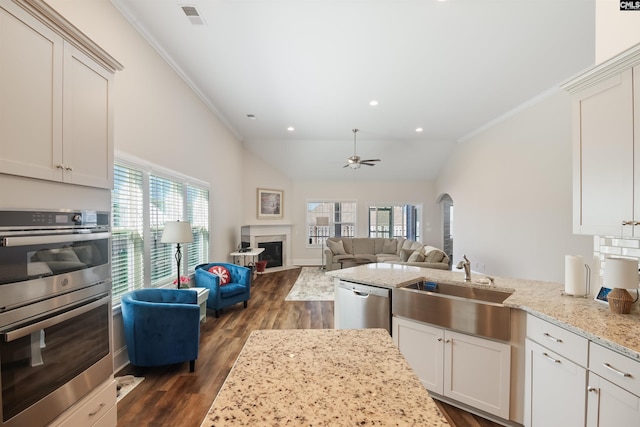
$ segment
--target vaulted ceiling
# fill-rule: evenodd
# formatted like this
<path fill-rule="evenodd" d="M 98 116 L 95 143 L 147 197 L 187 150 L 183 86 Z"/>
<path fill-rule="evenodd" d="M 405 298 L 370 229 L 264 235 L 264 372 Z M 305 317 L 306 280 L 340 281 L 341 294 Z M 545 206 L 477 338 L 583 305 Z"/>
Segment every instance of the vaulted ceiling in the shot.
<path fill-rule="evenodd" d="M 593 64 L 595 45 L 595 0 L 198 0 L 186 2 L 174 0 L 112 0 L 115 5 L 193 88 L 248 149 L 296 180 L 433 180 L 456 143 L 519 106 L 552 89 Z M 342 167 L 353 153 L 353 128 L 361 129 L 357 136 L 357 154 L 364 158 L 382 158 L 378 165 L 356 170 Z"/>

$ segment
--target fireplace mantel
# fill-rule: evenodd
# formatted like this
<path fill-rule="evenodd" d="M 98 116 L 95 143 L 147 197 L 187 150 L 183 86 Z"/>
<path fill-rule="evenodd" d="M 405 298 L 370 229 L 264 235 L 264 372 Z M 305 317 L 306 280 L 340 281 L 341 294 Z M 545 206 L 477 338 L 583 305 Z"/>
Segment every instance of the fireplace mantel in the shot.
<path fill-rule="evenodd" d="M 289 266 L 291 265 L 290 261 L 291 224 L 254 224 L 250 225 L 241 226 L 241 242 L 249 244 L 249 247 L 258 247 L 258 243 L 277 241 L 282 241 L 283 245 L 283 266 Z"/>

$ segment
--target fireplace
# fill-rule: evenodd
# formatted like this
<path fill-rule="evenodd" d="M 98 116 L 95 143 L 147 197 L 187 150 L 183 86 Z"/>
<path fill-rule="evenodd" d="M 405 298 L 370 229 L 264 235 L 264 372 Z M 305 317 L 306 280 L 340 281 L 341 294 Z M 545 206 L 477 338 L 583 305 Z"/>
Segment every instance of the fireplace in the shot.
<path fill-rule="evenodd" d="M 265 248 L 265 251 L 260 255 L 259 259 L 268 261 L 267 268 L 278 267 L 285 267 L 290 265 L 290 256 L 291 226 L 287 224 L 277 224 L 261 225 L 249 225 L 241 227 L 241 242 L 242 246 L 257 248 Z"/>
<path fill-rule="evenodd" d="M 260 261 L 267 261 L 266 268 L 278 267 L 283 266 L 283 241 L 277 242 L 268 242 L 258 243 L 258 248 L 263 248 L 265 249 L 259 256 Z"/>

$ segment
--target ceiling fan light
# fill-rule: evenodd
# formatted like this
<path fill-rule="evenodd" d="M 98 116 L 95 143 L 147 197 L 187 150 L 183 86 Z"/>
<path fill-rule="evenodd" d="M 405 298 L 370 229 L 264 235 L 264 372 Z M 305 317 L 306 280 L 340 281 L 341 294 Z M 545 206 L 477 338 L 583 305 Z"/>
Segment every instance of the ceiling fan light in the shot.
<path fill-rule="evenodd" d="M 354 169 L 359 169 L 360 167 L 360 163 L 357 163 L 350 160 L 349 163 L 350 168 Z"/>

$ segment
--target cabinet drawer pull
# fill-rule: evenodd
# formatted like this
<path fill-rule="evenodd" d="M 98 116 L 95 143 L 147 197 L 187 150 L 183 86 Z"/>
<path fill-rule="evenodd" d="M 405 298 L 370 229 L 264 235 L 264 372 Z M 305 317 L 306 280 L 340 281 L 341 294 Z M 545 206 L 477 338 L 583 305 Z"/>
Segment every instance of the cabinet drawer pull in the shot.
<path fill-rule="evenodd" d="M 66 165 L 65 170 L 70 172 L 73 171 L 72 167 L 68 166 L 67 167 Z"/>
<path fill-rule="evenodd" d="M 629 373 L 627 373 L 620 371 L 612 366 L 608 363 L 604 362 L 606 363 L 603 363 L 603 366 L 608 369 L 619 375 L 620 375 L 626 378 L 630 378 L 633 376 Z"/>
<path fill-rule="evenodd" d="M 438 342 L 442 342 L 443 340 L 443 338 L 439 337 L 437 339 Z"/>
<path fill-rule="evenodd" d="M 553 336 L 548 333 L 545 332 L 543 335 L 553 341 L 557 343 L 562 343 L 563 341 L 561 339 L 553 337 Z"/>
<path fill-rule="evenodd" d="M 56 167 L 58 169 L 64 169 L 64 166 L 61 164 L 57 164 Z"/>
<path fill-rule="evenodd" d="M 597 394 L 598 393 L 598 389 L 596 387 L 592 387 L 590 385 L 587 389 L 588 392 L 592 392 Z"/>
<path fill-rule="evenodd" d="M 634 225 L 634 222 L 632 221 L 622 221 L 622 225 L 624 226 L 629 225 Z"/>
<path fill-rule="evenodd" d="M 445 339 L 445 343 L 450 343 L 453 341 L 451 339 L 447 339 L 446 341 Z"/>
<path fill-rule="evenodd" d="M 95 416 L 98 413 L 104 408 L 106 404 L 104 403 L 100 403 L 99 407 L 94 411 L 90 413 L 89 412 L 89 417 Z"/>
<path fill-rule="evenodd" d="M 549 360 L 560 365 L 561 361 L 552 357 L 548 354 L 545 352 L 543 352 L 542 355 Z"/>

